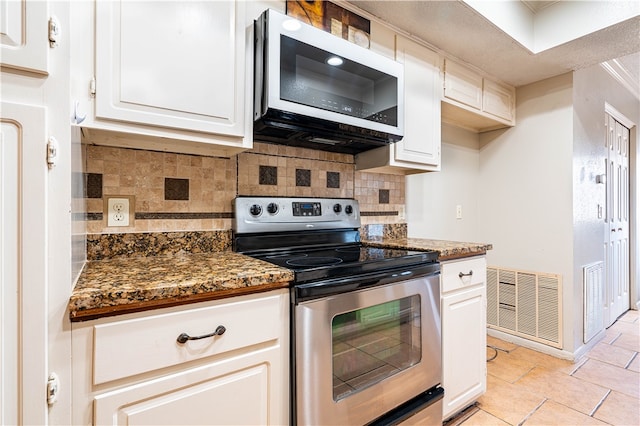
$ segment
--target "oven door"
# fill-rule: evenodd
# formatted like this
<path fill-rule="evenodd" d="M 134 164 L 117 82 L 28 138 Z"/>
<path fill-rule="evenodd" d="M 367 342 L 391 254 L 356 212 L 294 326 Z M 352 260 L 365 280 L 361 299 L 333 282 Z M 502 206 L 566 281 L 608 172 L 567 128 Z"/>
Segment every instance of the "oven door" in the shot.
<path fill-rule="evenodd" d="M 439 383 L 441 379 L 441 333 L 439 303 L 439 274 L 410 279 L 372 288 L 344 293 L 300 303 L 295 306 L 295 373 L 296 417 L 298 425 L 325 424 L 366 424 Z"/>

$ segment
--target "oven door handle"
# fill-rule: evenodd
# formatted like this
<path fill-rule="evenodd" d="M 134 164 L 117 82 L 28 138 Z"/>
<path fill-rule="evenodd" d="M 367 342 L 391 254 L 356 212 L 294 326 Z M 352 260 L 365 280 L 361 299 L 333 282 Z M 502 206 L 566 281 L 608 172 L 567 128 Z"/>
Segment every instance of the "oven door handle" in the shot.
<path fill-rule="evenodd" d="M 431 275 L 437 275 L 441 272 L 439 263 L 431 263 L 407 269 L 405 268 L 395 270 L 379 271 L 352 276 L 336 278 L 294 285 L 295 303 L 298 303 L 323 297 L 344 293 L 351 292 L 363 289 Z"/>

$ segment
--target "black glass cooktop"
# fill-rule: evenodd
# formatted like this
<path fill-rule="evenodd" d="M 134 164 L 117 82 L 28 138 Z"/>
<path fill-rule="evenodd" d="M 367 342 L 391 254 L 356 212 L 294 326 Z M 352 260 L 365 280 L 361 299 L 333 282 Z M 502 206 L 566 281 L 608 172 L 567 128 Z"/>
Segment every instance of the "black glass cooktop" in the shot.
<path fill-rule="evenodd" d="M 365 247 L 359 244 L 349 244 L 326 248 L 303 249 L 264 254 L 253 257 L 293 270 L 295 274 L 294 282 L 298 283 L 329 278 L 357 275 L 399 268 L 416 266 L 436 262 L 437 252 L 423 252 L 406 250 L 371 247 Z"/>

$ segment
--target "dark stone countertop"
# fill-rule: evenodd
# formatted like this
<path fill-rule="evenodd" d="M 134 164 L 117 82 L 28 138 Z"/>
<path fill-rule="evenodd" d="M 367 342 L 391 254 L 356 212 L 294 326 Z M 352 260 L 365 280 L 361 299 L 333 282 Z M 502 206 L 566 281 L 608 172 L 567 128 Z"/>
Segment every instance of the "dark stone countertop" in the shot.
<path fill-rule="evenodd" d="M 292 271 L 240 254 L 228 251 L 214 253 L 111 259 L 87 262 L 72 293 L 68 306 L 69 314 L 72 321 L 79 321 L 120 314 L 259 292 L 288 287 L 294 277 Z"/>
<path fill-rule="evenodd" d="M 486 251 L 492 249 L 492 245 L 490 244 L 429 239 L 415 238 L 389 238 L 383 237 L 369 236 L 361 241 L 365 245 L 375 247 L 404 249 L 409 250 L 416 250 L 420 251 L 433 250 L 439 253 L 438 260 L 442 261 L 486 254 Z"/>

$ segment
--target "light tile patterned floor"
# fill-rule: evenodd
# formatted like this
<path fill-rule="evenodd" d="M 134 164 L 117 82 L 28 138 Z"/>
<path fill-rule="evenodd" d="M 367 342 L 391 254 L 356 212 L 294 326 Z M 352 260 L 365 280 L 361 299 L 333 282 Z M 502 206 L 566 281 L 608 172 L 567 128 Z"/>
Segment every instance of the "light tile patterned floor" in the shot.
<path fill-rule="evenodd" d="M 640 329 L 640 320 L 638 311 L 629 311 L 608 329 L 605 337 L 589 352 L 575 363 L 557 358 L 487 336 L 487 344 L 503 349 L 494 360 L 488 362 L 487 393 L 480 398 L 477 404 L 447 423 L 447 426 L 506 425 L 640 425 Z M 487 349 L 488 359 L 496 353 L 492 349 Z"/>

